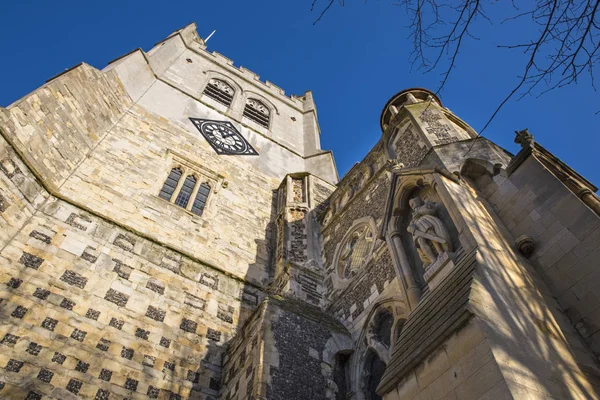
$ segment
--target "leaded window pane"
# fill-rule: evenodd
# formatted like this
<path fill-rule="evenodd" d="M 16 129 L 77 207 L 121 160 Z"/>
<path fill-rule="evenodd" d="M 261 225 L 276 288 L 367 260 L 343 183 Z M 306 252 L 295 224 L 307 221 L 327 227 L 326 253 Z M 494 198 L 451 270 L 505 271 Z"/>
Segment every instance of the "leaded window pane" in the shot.
<path fill-rule="evenodd" d="M 181 177 L 182 171 L 178 168 L 173 168 L 170 173 L 165 182 L 158 196 L 168 201 L 170 200 L 174 192 Z"/>
<path fill-rule="evenodd" d="M 184 208 L 186 207 L 188 203 L 196 183 L 196 179 L 192 175 L 187 176 L 177 197 L 175 201 L 175 204 Z"/>
<path fill-rule="evenodd" d="M 191 211 L 198 215 L 202 215 L 204 207 L 205 207 L 208 196 L 210 192 L 210 186 L 206 183 L 202 183 L 200 186 L 192 207 Z"/>

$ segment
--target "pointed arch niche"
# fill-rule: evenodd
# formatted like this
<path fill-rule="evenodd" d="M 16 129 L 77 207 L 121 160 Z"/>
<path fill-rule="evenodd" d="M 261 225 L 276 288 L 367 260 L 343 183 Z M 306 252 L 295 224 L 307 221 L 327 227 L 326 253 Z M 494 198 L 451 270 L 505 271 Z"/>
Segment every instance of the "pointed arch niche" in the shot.
<path fill-rule="evenodd" d="M 393 347 L 401 331 L 407 316 L 407 309 L 401 298 L 393 297 L 376 302 L 368 315 L 350 362 L 350 390 L 354 395 L 351 399 L 362 400 L 380 400 L 381 396 L 377 395 L 376 390 L 389 362 Z"/>
<path fill-rule="evenodd" d="M 406 296 L 409 307 L 413 309 L 419 301 L 423 293 L 429 289 L 427 281 L 431 282 L 432 276 L 442 269 L 439 264 L 450 263 L 463 253 L 456 224 L 456 209 L 450 201 L 449 196 L 440 194 L 437 189 L 442 179 L 449 179 L 457 183 L 459 178 L 443 168 L 404 168 L 400 165 L 392 168 L 393 177 L 387 204 L 385 217 L 380 235 L 387 243 L 393 258 L 395 267 Z M 422 210 L 425 210 L 431 214 L 419 223 Z"/>

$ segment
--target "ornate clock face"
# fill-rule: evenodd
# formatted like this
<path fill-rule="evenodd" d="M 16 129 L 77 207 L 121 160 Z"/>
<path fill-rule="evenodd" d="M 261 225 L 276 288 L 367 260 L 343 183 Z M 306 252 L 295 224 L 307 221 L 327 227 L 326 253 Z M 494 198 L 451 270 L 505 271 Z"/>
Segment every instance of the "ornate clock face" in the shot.
<path fill-rule="evenodd" d="M 227 155 L 259 155 L 256 151 L 230 122 L 226 121 L 217 121 L 193 118 L 189 118 L 192 122 L 217 153 Z"/>

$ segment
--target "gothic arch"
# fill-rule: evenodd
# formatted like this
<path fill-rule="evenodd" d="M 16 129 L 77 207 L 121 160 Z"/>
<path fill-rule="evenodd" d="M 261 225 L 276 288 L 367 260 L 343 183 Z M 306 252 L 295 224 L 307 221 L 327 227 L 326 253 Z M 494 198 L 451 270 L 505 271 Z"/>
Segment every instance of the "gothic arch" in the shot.
<path fill-rule="evenodd" d="M 377 386 L 378 382 L 371 382 L 374 377 L 372 368 L 380 366 L 375 360 L 380 360 L 384 365 L 388 364 L 396 338 L 395 334 L 398 327 L 404 324 L 408 311 L 401 297 L 391 297 L 379 301 L 373 304 L 365 320 L 366 322 L 356 343 L 356 347 L 351 360 L 350 370 L 352 390 L 357 394 L 357 400 L 375 400 L 379 398 L 370 396 L 370 392 Z M 391 336 L 384 342 L 380 336 L 383 321 L 385 331 Z M 390 316 L 393 323 L 388 323 Z"/>
<path fill-rule="evenodd" d="M 412 175 L 402 176 L 400 184 L 395 193 L 393 203 L 394 207 L 393 212 L 394 217 L 391 222 L 395 220 L 396 224 L 398 221 L 397 216 L 408 207 L 408 202 L 415 189 L 422 189 L 429 186 L 435 189 L 435 184 L 432 174 L 425 175 L 418 174 Z M 397 230 L 397 225 L 389 224 L 388 229 Z"/>
<path fill-rule="evenodd" d="M 218 79 L 223 81 L 230 85 L 235 90 L 234 97 L 234 102 L 238 94 L 244 93 L 244 91 L 240 85 L 228 76 L 220 72 L 213 70 L 208 70 L 203 72 L 207 77 L 206 81 L 203 87 L 205 87 L 211 79 Z"/>
<path fill-rule="evenodd" d="M 260 94 L 257 92 L 251 90 L 247 90 L 245 91 L 244 92 L 244 104 L 248 99 L 252 98 L 260 101 L 261 102 L 269 109 L 271 117 L 275 114 L 279 115 L 279 112 L 276 106 L 264 96 Z"/>

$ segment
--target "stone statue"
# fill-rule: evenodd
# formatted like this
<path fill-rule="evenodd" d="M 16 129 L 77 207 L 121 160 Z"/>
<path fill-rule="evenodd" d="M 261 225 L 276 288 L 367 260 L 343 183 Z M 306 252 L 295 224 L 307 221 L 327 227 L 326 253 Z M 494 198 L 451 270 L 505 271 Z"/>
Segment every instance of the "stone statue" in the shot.
<path fill-rule="evenodd" d="M 436 215 L 436 203 L 428 201 L 424 202 L 420 197 L 416 197 L 409 200 L 409 204 L 413 212 L 411 221 L 407 229 L 411 234 L 416 247 L 425 269 L 436 261 L 441 254 L 451 251 L 451 243 L 449 234 L 442 221 Z"/>

